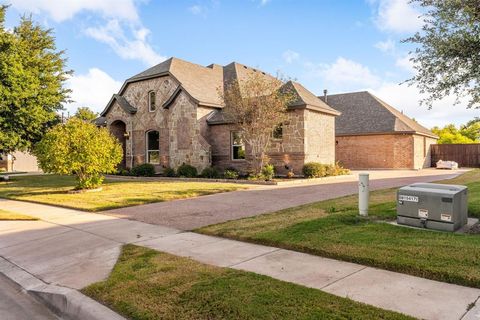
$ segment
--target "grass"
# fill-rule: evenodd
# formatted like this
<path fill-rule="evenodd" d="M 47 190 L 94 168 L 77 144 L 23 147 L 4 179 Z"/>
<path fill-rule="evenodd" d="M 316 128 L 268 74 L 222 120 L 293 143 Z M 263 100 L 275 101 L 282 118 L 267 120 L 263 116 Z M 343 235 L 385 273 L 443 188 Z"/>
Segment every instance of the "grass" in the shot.
<path fill-rule="evenodd" d="M 358 217 L 357 196 L 350 196 L 314 203 L 254 217 L 237 220 L 201 228 L 197 232 L 280 247 L 367 265 L 436 280 L 480 288 L 480 235 L 466 235 L 422 230 L 392 225 L 387 223 L 396 219 L 396 188 L 371 192 L 369 218 Z M 469 216 L 480 217 L 480 170 L 475 170 L 453 179 L 441 183 L 464 184 L 469 185 Z"/>
<path fill-rule="evenodd" d="M 21 220 L 25 221 L 32 220 L 38 220 L 37 218 L 26 215 L 16 213 L 1 209 L 0 210 L 0 221 L 9 220 Z"/>
<path fill-rule="evenodd" d="M 129 319 L 141 320 L 166 319 L 240 319 L 244 320 L 251 319 L 412 319 L 406 316 L 331 295 L 327 293 L 248 272 L 206 265 L 187 258 L 179 257 L 145 248 L 132 245 L 125 245 L 119 259 L 108 279 L 84 288 L 82 292 L 106 305 Z"/>
<path fill-rule="evenodd" d="M 75 179 L 70 176 L 46 175 L 26 176 L 11 177 L 10 182 L 0 182 L 0 198 L 29 201 L 91 211 L 99 211 L 156 202 L 187 198 L 241 189 L 245 188 L 236 184 L 201 182 L 175 182 L 153 181 L 140 181 L 106 180 L 103 185 L 103 190 L 99 192 L 76 193 L 72 194 L 67 192 L 75 187 Z"/>

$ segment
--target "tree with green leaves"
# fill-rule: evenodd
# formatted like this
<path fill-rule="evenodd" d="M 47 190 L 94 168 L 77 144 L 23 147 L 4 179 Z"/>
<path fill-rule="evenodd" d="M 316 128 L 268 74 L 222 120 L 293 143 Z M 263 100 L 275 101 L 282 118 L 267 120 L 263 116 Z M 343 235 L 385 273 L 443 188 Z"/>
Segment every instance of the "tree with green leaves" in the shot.
<path fill-rule="evenodd" d="M 35 148 L 35 153 L 40 167 L 44 172 L 69 175 L 74 174 L 77 180 L 77 189 L 87 189 L 99 187 L 102 183 L 104 178 L 103 174 L 108 173 L 114 173 L 123 156 L 122 147 L 114 136 L 105 128 L 98 128 L 92 123 L 73 117 L 64 124 L 59 124 L 49 130 Z"/>
<path fill-rule="evenodd" d="M 480 119 L 475 119 L 468 122 L 464 125 L 462 125 L 458 128 L 453 124 L 446 125 L 442 128 L 437 127 L 433 127 L 431 131 L 439 137 L 438 144 L 461 144 L 480 143 Z"/>
<path fill-rule="evenodd" d="M 18 26 L 11 31 L 6 30 L 4 23 L 7 6 L 0 6 L 0 153 L 10 153 L 16 150 L 31 150 L 34 144 L 40 140 L 49 127 L 60 121 L 56 111 L 62 109 L 62 103 L 68 101 L 70 90 L 64 88 L 64 84 L 71 71 L 66 70 L 66 62 L 63 51 L 57 51 L 52 30 L 43 28 L 34 22 L 30 16 L 23 16 Z"/>
<path fill-rule="evenodd" d="M 468 97 L 468 107 L 480 108 L 480 6 L 478 0 L 411 0 L 413 4 L 417 4 L 426 11 L 423 16 L 425 23 L 421 31 L 404 41 L 418 46 L 414 51 L 411 59 L 417 74 L 407 82 L 416 84 L 422 93 L 426 93 L 427 97 L 421 101 L 430 107 L 434 101 L 455 94 L 457 105 L 462 97 Z"/>
<path fill-rule="evenodd" d="M 98 118 L 99 114 L 95 112 L 90 109 L 91 108 L 85 107 L 79 107 L 74 115 L 76 118 L 86 121 L 91 122 L 97 118 Z"/>
<path fill-rule="evenodd" d="M 259 175 L 268 159 L 266 154 L 274 132 L 280 126 L 289 119 L 287 111 L 289 105 L 295 98 L 292 91 L 284 88 L 285 82 L 279 79 L 275 79 L 269 78 L 258 73 L 255 73 L 241 80 L 236 80 L 225 84 L 225 89 L 219 93 L 225 103 L 225 107 L 223 110 L 227 119 L 236 127 L 238 131 L 234 133 L 232 143 L 243 146 L 242 148 L 234 151 L 239 158 L 243 158 L 248 162 L 251 172 L 256 175 Z"/>

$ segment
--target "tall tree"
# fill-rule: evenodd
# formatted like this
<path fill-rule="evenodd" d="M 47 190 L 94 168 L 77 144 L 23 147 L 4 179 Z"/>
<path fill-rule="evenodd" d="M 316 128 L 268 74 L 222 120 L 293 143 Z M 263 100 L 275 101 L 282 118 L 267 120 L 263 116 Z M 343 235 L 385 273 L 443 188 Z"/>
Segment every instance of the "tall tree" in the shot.
<path fill-rule="evenodd" d="M 85 107 L 79 107 L 74 115 L 74 117 L 75 117 L 82 120 L 90 122 L 94 120 L 99 117 L 98 113 L 95 112 L 90 109 L 91 108 Z"/>
<path fill-rule="evenodd" d="M 404 41 L 418 45 L 413 54 L 412 61 L 417 72 L 415 76 L 408 81 L 417 85 L 422 93 L 427 93 L 427 97 L 421 101 L 430 107 L 435 100 L 441 99 L 452 94 L 456 96 L 456 103 L 460 103 L 460 98 L 469 96 L 468 107 L 480 108 L 480 5 L 478 0 L 411 0 L 411 2 L 419 5 L 425 10 L 424 19 L 425 23 L 421 31 Z"/>
<path fill-rule="evenodd" d="M 238 130 L 238 135 L 234 137 L 238 143 L 245 143 L 246 148 L 245 159 L 249 163 L 252 173 L 256 174 L 260 173 L 267 159 L 266 153 L 275 129 L 284 122 L 288 120 L 287 110 L 288 104 L 294 100 L 293 93 L 288 90 L 280 90 L 284 88 L 282 80 L 274 79 L 255 73 L 244 79 L 240 80 L 236 80 L 226 84 L 224 90 L 221 95 L 225 103 L 224 111 L 226 118 L 236 126 Z"/>
<path fill-rule="evenodd" d="M 5 30 L 4 21 L 7 6 L 0 6 L 0 153 L 7 153 L 17 150 L 25 150 L 32 149 L 33 145 L 40 140 L 48 128 L 59 121 L 56 111 L 62 109 L 62 103 L 68 101 L 70 90 L 64 88 L 64 83 L 71 71 L 65 69 L 66 62 L 63 51 L 57 51 L 52 30 L 43 28 L 32 20 L 31 16 L 23 16 L 18 26 L 12 31 Z"/>

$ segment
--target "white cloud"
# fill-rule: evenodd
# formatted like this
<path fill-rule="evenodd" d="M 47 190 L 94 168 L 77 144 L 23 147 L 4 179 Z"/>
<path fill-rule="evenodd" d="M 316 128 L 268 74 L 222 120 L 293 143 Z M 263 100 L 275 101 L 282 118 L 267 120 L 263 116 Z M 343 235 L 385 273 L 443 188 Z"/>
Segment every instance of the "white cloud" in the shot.
<path fill-rule="evenodd" d="M 466 108 L 466 101 L 458 105 L 454 106 L 455 98 L 452 96 L 435 102 L 431 110 L 424 106 L 420 106 L 419 100 L 422 98 L 422 95 L 416 87 L 405 84 L 399 84 L 386 82 L 375 88 L 368 89 L 374 94 L 397 109 L 404 112 L 408 116 L 415 119 L 421 124 L 428 128 L 435 126 L 443 126 L 452 123 L 459 124 L 464 123 L 478 115 L 478 110 L 470 109 Z"/>
<path fill-rule="evenodd" d="M 100 16 L 105 25 L 97 27 L 89 27 L 84 30 L 85 34 L 96 40 L 104 43 L 110 46 L 114 52 L 124 59 L 134 59 L 139 60 L 150 66 L 159 63 L 166 59 L 155 51 L 149 43 L 148 38 L 150 30 L 144 27 L 139 18 L 138 9 L 136 5 L 140 0 L 64 0 L 60 1 L 44 0 L 11 0 L 12 6 L 21 12 L 25 11 L 39 14 L 43 13 L 52 19 L 57 22 L 61 22 L 72 19 L 81 12 L 91 12 Z"/>
<path fill-rule="evenodd" d="M 283 60 L 287 63 L 289 64 L 299 59 L 299 53 L 296 52 L 292 50 L 286 50 L 282 55 Z"/>
<path fill-rule="evenodd" d="M 126 28 L 117 20 L 109 20 L 106 25 L 99 27 L 90 27 L 84 30 L 86 34 L 96 40 L 104 43 L 108 45 L 123 59 L 131 59 L 140 60 L 148 66 L 154 65 L 163 61 L 167 58 L 160 55 L 152 48 L 147 39 L 151 31 L 146 28 L 129 24 L 128 24 Z M 129 36 L 126 35 L 125 28 L 132 34 Z"/>
<path fill-rule="evenodd" d="M 78 107 L 86 106 L 97 112 L 101 112 L 104 108 L 114 93 L 118 92 L 122 84 L 121 82 L 117 81 L 105 72 L 97 68 L 90 68 L 87 74 L 73 75 L 67 82 L 67 87 L 71 89 L 72 91 L 71 97 L 74 102 L 68 104 L 67 109 L 72 115 Z"/>
<path fill-rule="evenodd" d="M 310 62 L 305 63 L 306 73 L 299 77 L 300 81 L 315 93 L 320 94 L 324 88 L 327 88 L 331 94 L 344 92 L 368 90 L 397 109 L 404 112 L 408 116 L 414 118 L 421 124 L 429 128 L 437 125 L 441 126 L 451 123 L 459 124 L 464 123 L 478 115 L 478 110 L 466 108 L 467 104 L 465 99 L 458 105 L 454 105 L 455 97 L 452 96 L 436 102 L 430 111 L 426 106 L 420 106 L 420 100 L 425 96 L 420 93 L 417 87 L 385 80 L 365 65 L 339 56 L 336 61 L 330 64 L 314 64 Z M 404 68 L 412 68 L 411 63 L 408 59 L 408 55 L 398 60 L 397 65 Z"/>
<path fill-rule="evenodd" d="M 375 44 L 374 47 L 385 53 L 394 53 L 396 48 L 395 43 L 392 39 L 388 39 L 384 41 L 380 41 Z"/>
<path fill-rule="evenodd" d="M 414 64 L 410 59 L 411 59 L 411 56 L 407 54 L 407 55 L 404 56 L 397 59 L 395 63 L 396 66 L 399 67 L 412 74 L 415 73 Z"/>
<path fill-rule="evenodd" d="M 369 68 L 361 64 L 351 60 L 340 57 L 332 64 L 320 64 L 316 65 L 308 62 L 305 65 L 308 71 L 307 72 L 310 76 L 319 77 L 323 79 L 325 83 L 336 88 L 343 88 L 343 90 L 352 90 L 352 88 L 360 86 L 365 87 L 376 87 L 380 82 L 380 78 L 373 73 Z"/>
<path fill-rule="evenodd" d="M 260 5 L 264 6 L 264 5 L 268 4 L 271 0 L 260 0 Z"/>
<path fill-rule="evenodd" d="M 71 19 L 77 14 L 83 11 L 91 11 L 108 18 L 114 18 L 131 21 L 138 21 L 138 14 L 134 0 L 63 0 L 59 1 L 45 0 L 10 0 L 9 2 L 13 7 L 22 12 L 26 11 L 36 13 L 47 13 L 54 21 L 59 22 Z"/>
<path fill-rule="evenodd" d="M 200 15 L 204 13 L 204 8 L 202 6 L 198 5 L 194 5 L 188 8 L 188 9 L 192 14 L 196 15 Z"/>
<path fill-rule="evenodd" d="M 419 10 L 412 5 L 408 0 L 368 0 L 374 8 L 375 14 L 374 20 L 378 28 L 384 31 L 389 31 L 399 33 L 412 33 L 417 31 L 423 26 L 423 21 L 420 17 L 421 14 Z"/>

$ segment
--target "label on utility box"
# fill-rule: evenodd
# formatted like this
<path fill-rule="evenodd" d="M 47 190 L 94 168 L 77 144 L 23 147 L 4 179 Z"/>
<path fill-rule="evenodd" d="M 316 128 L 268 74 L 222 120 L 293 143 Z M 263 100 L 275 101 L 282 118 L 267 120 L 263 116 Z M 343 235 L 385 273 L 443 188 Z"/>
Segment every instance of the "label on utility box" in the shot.
<path fill-rule="evenodd" d="M 421 218 L 428 218 L 428 210 L 426 209 L 419 209 L 418 212 L 418 217 Z"/>
<path fill-rule="evenodd" d="M 450 214 L 441 214 L 441 220 L 444 221 L 451 222 L 452 220 L 452 215 Z"/>
<path fill-rule="evenodd" d="M 399 199 L 398 199 L 399 201 L 414 202 L 419 202 L 419 198 L 416 196 L 403 195 L 399 195 Z"/>

